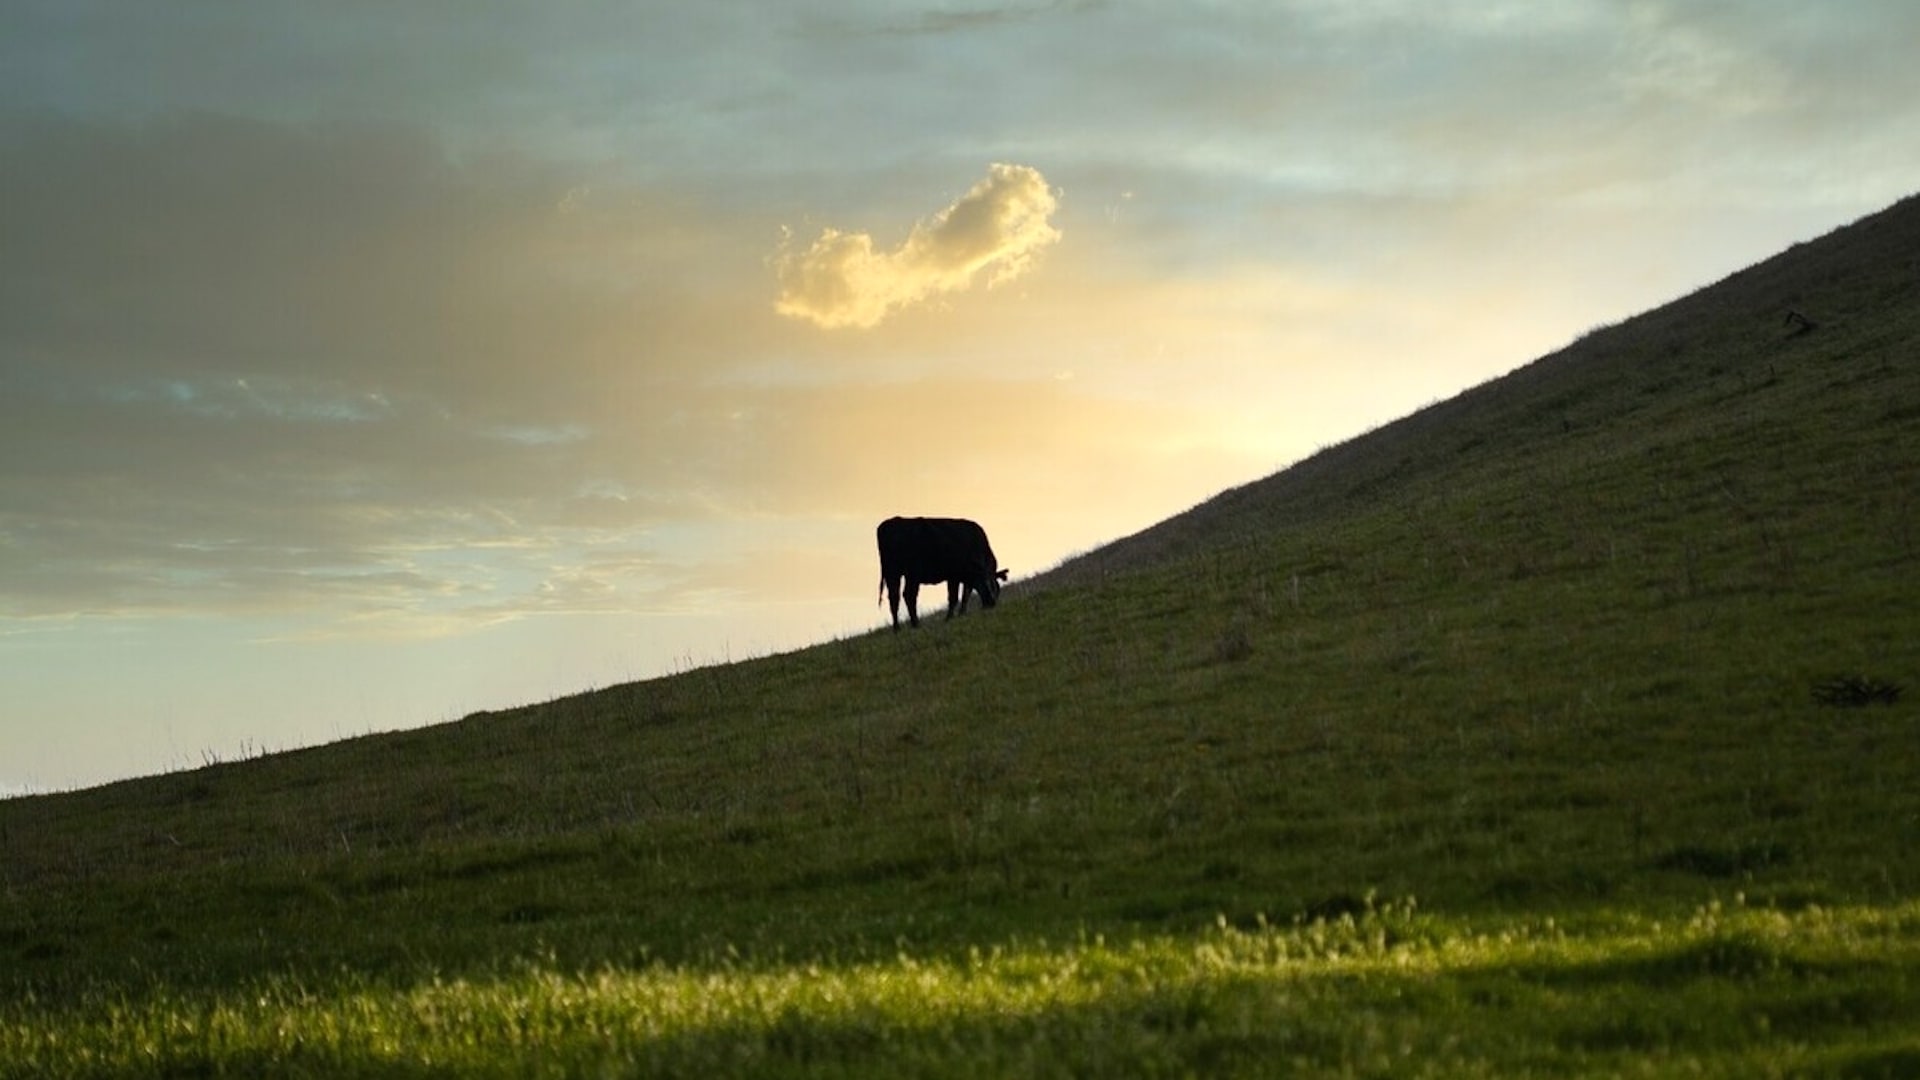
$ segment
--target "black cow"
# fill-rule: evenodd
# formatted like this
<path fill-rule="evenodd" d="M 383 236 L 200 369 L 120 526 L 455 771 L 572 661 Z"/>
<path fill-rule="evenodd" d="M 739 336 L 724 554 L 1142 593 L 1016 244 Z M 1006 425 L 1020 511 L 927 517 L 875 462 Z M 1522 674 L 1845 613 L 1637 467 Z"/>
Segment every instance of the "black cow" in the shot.
<path fill-rule="evenodd" d="M 1007 570 L 1000 570 L 983 528 L 973 521 L 961 519 L 892 517 L 880 523 L 876 531 L 881 569 L 881 588 L 887 595 L 894 629 L 898 631 L 901 585 L 904 580 L 910 626 L 918 628 L 917 598 L 920 585 L 947 582 L 948 618 L 965 611 L 969 594 L 978 593 L 983 607 L 995 607 Z"/>

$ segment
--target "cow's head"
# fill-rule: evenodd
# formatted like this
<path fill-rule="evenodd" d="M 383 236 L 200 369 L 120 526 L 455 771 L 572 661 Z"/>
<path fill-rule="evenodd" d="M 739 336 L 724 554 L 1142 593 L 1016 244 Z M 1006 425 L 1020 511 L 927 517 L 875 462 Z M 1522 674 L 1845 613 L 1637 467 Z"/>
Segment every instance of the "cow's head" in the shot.
<path fill-rule="evenodd" d="M 994 607 L 997 603 L 1001 589 L 1001 583 L 1007 580 L 1009 571 L 1005 569 L 1000 569 L 987 576 L 984 588 L 979 589 L 983 607 L 988 608 Z"/>

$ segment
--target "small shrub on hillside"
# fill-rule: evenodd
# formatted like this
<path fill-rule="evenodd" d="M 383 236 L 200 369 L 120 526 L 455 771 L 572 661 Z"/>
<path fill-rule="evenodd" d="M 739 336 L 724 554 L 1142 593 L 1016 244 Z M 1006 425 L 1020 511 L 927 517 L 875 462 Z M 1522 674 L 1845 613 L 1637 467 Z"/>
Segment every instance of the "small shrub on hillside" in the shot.
<path fill-rule="evenodd" d="M 1685 845 L 1673 849 L 1652 860 L 1656 868 L 1710 878 L 1730 878 L 1759 871 L 1791 861 L 1791 852 L 1783 845 L 1768 842 L 1729 847 Z"/>
<path fill-rule="evenodd" d="M 1839 675 L 1816 682 L 1811 689 L 1812 698 L 1819 704 L 1836 707 L 1863 707 L 1875 704 L 1893 705 L 1903 693 L 1903 687 L 1880 679 L 1865 676 Z"/>
<path fill-rule="evenodd" d="M 1216 663 L 1225 663 L 1243 661 L 1251 657 L 1254 651 L 1250 624 L 1243 618 L 1236 618 L 1225 629 L 1215 643 L 1213 650 L 1213 658 Z"/>

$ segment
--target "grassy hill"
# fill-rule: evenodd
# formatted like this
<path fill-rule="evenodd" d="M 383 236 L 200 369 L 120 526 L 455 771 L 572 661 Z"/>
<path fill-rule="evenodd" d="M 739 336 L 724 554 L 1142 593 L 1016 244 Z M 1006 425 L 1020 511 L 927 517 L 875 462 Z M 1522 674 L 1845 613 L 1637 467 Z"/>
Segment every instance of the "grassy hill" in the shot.
<path fill-rule="evenodd" d="M 1590 333 L 1564 350 L 1023 583 L 997 611 L 392 734 L 77 792 L 0 802 L 0 1075 L 1272 1075 L 1914 1075 L 1920 1066 L 1920 606 L 1920 200 L 1911 199 L 1665 307 Z"/>

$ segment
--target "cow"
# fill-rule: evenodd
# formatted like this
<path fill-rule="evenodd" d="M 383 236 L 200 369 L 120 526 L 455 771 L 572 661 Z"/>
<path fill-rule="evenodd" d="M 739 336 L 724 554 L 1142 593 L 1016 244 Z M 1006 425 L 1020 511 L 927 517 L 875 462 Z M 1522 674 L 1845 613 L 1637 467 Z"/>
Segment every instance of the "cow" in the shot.
<path fill-rule="evenodd" d="M 892 517 L 878 524 L 876 535 L 881 568 L 881 588 L 888 600 L 894 631 L 899 630 L 899 603 L 903 580 L 910 626 L 918 629 L 917 599 L 920 585 L 947 582 L 948 618 L 965 611 L 969 595 L 977 592 L 984 608 L 994 607 L 1009 572 L 999 567 L 984 530 L 975 522 L 966 519 Z"/>

